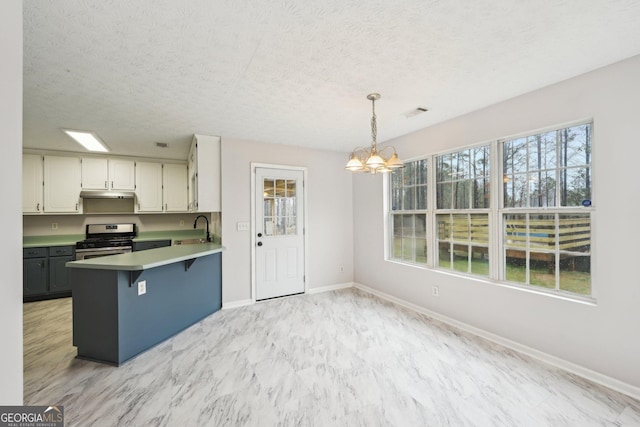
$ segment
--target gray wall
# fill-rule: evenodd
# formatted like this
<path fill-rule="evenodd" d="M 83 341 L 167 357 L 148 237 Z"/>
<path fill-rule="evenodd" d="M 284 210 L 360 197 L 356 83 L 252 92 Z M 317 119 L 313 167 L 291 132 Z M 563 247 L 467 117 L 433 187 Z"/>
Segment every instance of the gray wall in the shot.
<path fill-rule="evenodd" d="M 236 222 L 251 222 L 250 208 L 251 204 L 251 162 L 308 167 L 307 196 L 307 233 L 309 270 L 306 274 L 309 289 L 349 282 L 353 280 L 352 177 L 343 168 L 346 161 L 346 154 L 328 151 L 231 139 L 222 137 L 222 228 L 223 244 L 226 249 L 223 255 L 223 304 L 251 300 L 251 231 L 236 231 Z M 340 272 L 340 265 L 344 266 L 344 271 Z"/>
<path fill-rule="evenodd" d="M 358 176 L 354 179 L 355 281 L 425 308 L 634 386 L 640 387 L 640 340 L 637 335 L 640 322 L 640 282 L 637 268 L 640 257 L 640 230 L 637 225 L 640 203 L 637 188 L 640 153 L 638 115 L 640 56 L 498 104 L 391 141 L 404 158 L 412 158 L 584 118 L 594 118 L 593 160 L 594 205 L 592 282 L 597 305 L 590 305 L 525 291 L 489 282 L 384 261 L 383 196 L 381 177 Z M 431 285 L 439 285 L 441 297 L 437 298 L 431 296 Z"/>
<path fill-rule="evenodd" d="M 0 3 L 0 55 L 2 62 L 0 69 L 0 140 L 2 141 L 3 165 L 0 169 L 0 181 L 3 207 L 0 211 L 3 224 L 3 249 L 0 264 L 2 279 L 0 286 L 0 340 L 2 347 L 0 354 L 0 405 L 23 405 L 23 377 L 22 300 L 22 271 L 21 202 L 22 194 L 20 185 L 22 148 L 22 2 L 18 0 L 5 0 Z"/>

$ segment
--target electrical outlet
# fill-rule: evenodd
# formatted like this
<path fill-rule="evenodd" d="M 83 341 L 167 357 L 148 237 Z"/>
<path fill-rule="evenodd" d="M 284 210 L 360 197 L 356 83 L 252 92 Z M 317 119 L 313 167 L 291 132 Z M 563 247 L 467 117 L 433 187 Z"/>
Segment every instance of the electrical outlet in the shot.
<path fill-rule="evenodd" d="M 146 293 L 146 280 L 144 281 L 139 281 L 138 284 L 138 295 L 142 295 Z"/>
<path fill-rule="evenodd" d="M 437 286 L 433 286 L 432 289 L 432 296 L 437 297 L 439 297 L 439 287 Z"/>
<path fill-rule="evenodd" d="M 58 228 L 58 224 L 56 223 L 52 223 L 51 225 L 51 229 L 53 230 L 57 230 Z"/>
<path fill-rule="evenodd" d="M 237 231 L 249 231 L 249 223 L 247 222 L 237 222 Z"/>
<path fill-rule="evenodd" d="M 180 226 L 184 226 L 185 224 L 184 220 L 180 220 L 179 222 Z"/>

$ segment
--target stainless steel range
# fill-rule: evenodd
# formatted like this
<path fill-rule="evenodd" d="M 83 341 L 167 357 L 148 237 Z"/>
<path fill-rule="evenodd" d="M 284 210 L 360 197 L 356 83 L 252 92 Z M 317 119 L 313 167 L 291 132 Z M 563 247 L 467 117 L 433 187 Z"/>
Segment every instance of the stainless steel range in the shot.
<path fill-rule="evenodd" d="M 130 223 L 124 224 L 86 224 L 86 239 L 76 243 L 76 260 L 81 260 L 116 254 L 128 253 L 132 251 L 132 239 L 136 237 L 137 233 L 136 224 Z"/>

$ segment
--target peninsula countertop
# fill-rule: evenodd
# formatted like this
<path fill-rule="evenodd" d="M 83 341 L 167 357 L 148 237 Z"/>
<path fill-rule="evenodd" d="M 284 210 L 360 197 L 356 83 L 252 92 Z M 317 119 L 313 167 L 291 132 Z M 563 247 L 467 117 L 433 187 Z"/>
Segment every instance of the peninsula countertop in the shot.
<path fill-rule="evenodd" d="M 75 268 L 109 270 L 136 271 L 147 270 L 153 268 L 178 262 L 197 258 L 224 251 L 224 247 L 216 243 L 203 243 L 201 244 L 178 245 L 122 254 L 94 258 L 83 260 L 66 262 L 66 267 Z"/>

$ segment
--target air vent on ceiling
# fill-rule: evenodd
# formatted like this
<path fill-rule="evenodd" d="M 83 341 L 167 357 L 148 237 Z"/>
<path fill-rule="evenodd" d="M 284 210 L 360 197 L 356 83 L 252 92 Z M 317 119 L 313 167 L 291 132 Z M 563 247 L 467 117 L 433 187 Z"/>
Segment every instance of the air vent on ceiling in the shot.
<path fill-rule="evenodd" d="M 428 109 L 424 107 L 418 107 L 408 112 L 403 115 L 407 118 L 409 118 L 414 117 L 418 115 L 428 111 Z"/>
<path fill-rule="evenodd" d="M 168 148 L 169 144 L 164 142 L 156 142 L 155 145 L 160 148 Z"/>

